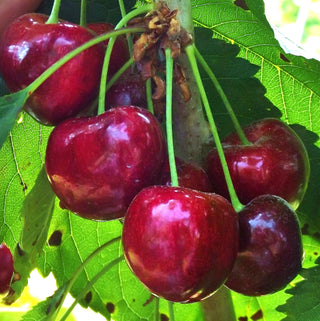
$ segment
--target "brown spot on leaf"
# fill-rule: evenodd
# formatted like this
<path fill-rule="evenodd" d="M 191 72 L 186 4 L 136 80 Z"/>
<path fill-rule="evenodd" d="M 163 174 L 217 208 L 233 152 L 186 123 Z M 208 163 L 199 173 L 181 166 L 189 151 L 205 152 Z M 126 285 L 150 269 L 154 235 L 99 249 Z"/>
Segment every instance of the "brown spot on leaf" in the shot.
<path fill-rule="evenodd" d="M 62 232 L 59 230 L 57 230 L 53 232 L 48 241 L 48 245 L 51 246 L 59 246 L 61 244 L 62 236 Z"/>
<path fill-rule="evenodd" d="M 21 248 L 19 242 L 17 245 L 17 251 L 20 256 L 24 256 L 25 254 L 25 253 Z"/>
<path fill-rule="evenodd" d="M 90 290 L 86 295 L 84 299 L 87 304 L 89 304 L 91 302 L 92 298 L 92 293 Z"/>
<path fill-rule="evenodd" d="M 154 298 L 155 297 L 151 294 L 149 298 L 143 305 L 144 306 L 146 306 L 152 302 Z"/>
<path fill-rule="evenodd" d="M 106 304 L 106 308 L 107 310 L 110 314 L 114 313 L 115 309 L 115 305 L 113 303 L 109 302 Z"/>
<path fill-rule="evenodd" d="M 263 313 L 261 309 L 259 310 L 251 316 L 251 319 L 254 321 L 255 321 L 259 320 L 263 318 Z"/>
<path fill-rule="evenodd" d="M 23 188 L 23 192 L 25 192 L 28 188 L 27 184 L 23 182 L 19 183 L 21 184 Z"/>
<path fill-rule="evenodd" d="M 234 3 L 236 6 L 240 7 L 245 10 L 249 10 L 249 9 L 245 1 L 246 0 L 235 0 Z"/>
<path fill-rule="evenodd" d="M 160 320 L 163 321 L 169 321 L 169 317 L 168 316 L 164 314 L 160 314 Z"/>
<path fill-rule="evenodd" d="M 249 319 L 245 316 L 243 317 L 239 317 L 238 320 L 241 321 L 246 321 Z"/>
<path fill-rule="evenodd" d="M 286 62 L 290 62 L 290 60 L 282 53 L 280 53 L 280 58 L 284 61 Z"/>

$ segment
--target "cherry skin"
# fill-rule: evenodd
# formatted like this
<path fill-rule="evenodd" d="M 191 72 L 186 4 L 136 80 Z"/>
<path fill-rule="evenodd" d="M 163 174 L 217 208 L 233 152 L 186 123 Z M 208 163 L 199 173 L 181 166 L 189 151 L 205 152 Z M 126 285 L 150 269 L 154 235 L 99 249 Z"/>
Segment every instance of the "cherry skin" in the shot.
<path fill-rule="evenodd" d="M 194 302 L 199 301 L 211 295 L 224 283 L 234 264 L 238 248 L 238 220 L 237 215 L 230 203 L 224 198 L 216 194 L 202 192 L 182 187 L 152 186 L 141 191 L 134 199 L 130 205 L 124 220 L 122 240 L 126 261 L 133 272 L 142 283 L 155 295 L 171 301 L 180 302 Z"/>
<path fill-rule="evenodd" d="M 244 132 L 247 138 L 253 145 L 243 146 L 236 134 L 232 134 L 223 140 L 223 147 L 233 183 L 237 194 L 241 202 L 246 204 L 254 198 L 260 195 L 269 194 L 280 196 L 290 203 L 295 210 L 298 207 L 305 193 L 309 179 L 310 167 L 308 156 L 305 148 L 302 142 L 292 129 L 278 119 L 265 119 L 254 123 L 244 128 Z M 214 149 L 209 152 L 206 162 L 208 174 L 214 187 L 214 191 L 227 198 L 229 197 L 227 188 L 220 161 L 216 149 Z"/>
<path fill-rule="evenodd" d="M 118 36 L 116 40 L 113 47 L 110 59 L 108 70 L 108 76 L 111 76 L 121 68 L 128 59 L 129 61 L 130 55 L 126 38 L 122 36 Z M 114 26 L 110 23 L 106 22 L 101 22 L 99 23 L 91 23 L 87 24 L 87 28 L 93 31 L 96 35 L 100 35 L 114 30 Z M 103 43 L 107 46 L 109 42 L 109 38 Z M 118 103 L 120 104 L 115 105 L 122 105 L 122 103 Z"/>
<path fill-rule="evenodd" d="M 244 209 L 239 212 L 239 229 L 240 239 L 238 256 L 234 267 L 226 283 L 229 288 L 245 295 L 256 296 L 273 293 L 282 289 L 292 280 L 296 277 L 302 267 L 303 251 L 300 228 L 298 218 L 291 206 L 284 200 L 278 196 L 270 195 L 262 195 L 254 199 L 246 205 Z"/>
<path fill-rule="evenodd" d="M 10 249 L 9 249 L 4 242 L 0 246 L 0 294 L 4 294 L 5 293 L 9 290 L 12 276 L 14 271 L 13 258 Z"/>
<path fill-rule="evenodd" d="M 137 71 L 132 71 L 129 67 L 129 70 L 124 73 L 111 88 L 107 91 L 106 96 L 106 106 L 110 108 L 115 106 L 122 105 L 133 105 L 145 108 L 147 108 L 146 93 L 146 87 L 145 82 Z"/>
<path fill-rule="evenodd" d="M 48 177 L 54 191 L 60 200 L 63 207 L 68 209 L 85 218 L 97 220 L 109 220 L 123 217 L 128 206 L 135 195 L 143 188 L 155 183 L 163 165 L 166 144 L 160 124 L 150 112 L 141 108 L 129 106 L 130 107 L 116 107 L 98 116 L 69 119 L 55 127 L 49 138 L 46 154 L 46 169 Z"/>
<path fill-rule="evenodd" d="M 194 189 L 199 191 L 208 192 L 212 192 L 213 189 L 207 174 L 203 168 L 197 165 L 192 163 L 188 163 L 179 158 L 176 158 L 176 166 L 179 186 Z M 171 179 L 169 162 L 167 161 L 164 166 L 161 173 L 159 183 L 161 185 L 171 186 Z"/>
<path fill-rule="evenodd" d="M 17 18 L 4 32 L 0 46 L 0 71 L 8 87 L 11 92 L 19 91 L 27 86 L 54 63 L 68 53 L 88 41 L 94 38 L 91 32 L 81 26 L 64 21 L 60 21 L 56 24 L 45 24 L 49 16 L 35 13 L 30 13 Z M 24 108 L 36 119 L 46 125 L 55 125 L 66 118 L 76 115 L 85 108 L 94 98 L 98 91 L 104 55 L 104 46 L 96 45 L 82 52 L 64 65 L 44 82 L 28 99 Z"/>

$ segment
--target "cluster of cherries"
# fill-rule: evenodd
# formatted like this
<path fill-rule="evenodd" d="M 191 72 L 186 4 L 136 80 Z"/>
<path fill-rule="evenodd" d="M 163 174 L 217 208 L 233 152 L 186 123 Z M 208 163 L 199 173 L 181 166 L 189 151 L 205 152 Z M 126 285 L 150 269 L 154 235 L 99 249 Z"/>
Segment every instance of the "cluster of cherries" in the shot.
<path fill-rule="evenodd" d="M 33 93 L 24 108 L 42 124 L 55 126 L 48 141 L 45 164 L 48 178 L 61 206 L 87 219 L 108 220 L 124 218 L 122 241 L 126 261 L 134 273 L 153 294 L 174 302 L 192 302 L 201 300 L 211 295 L 223 284 L 235 291 L 252 296 L 272 293 L 285 287 L 297 274 L 301 268 L 303 253 L 299 223 L 295 210 L 302 200 L 309 179 L 309 160 L 304 146 L 292 129 L 277 119 L 263 119 L 243 129 L 250 145 L 243 145 L 237 134 L 232 134 L 223 140 L 223 147 L 233 184 L 241 202 L 247 204 L 237 213 L 230 202 L 228 189 L 218 153 L 214 147 L 204 159 L 203 168 L 176 158 L 179 187 L 172 186 L 165 137 L 159 120 L 145 108 L 144 82 L 136 74 L 126 73 L 107 93 L 107 111 L 99 115 L 83 116 L 98 93 L 106 43 L 90 47 L 62 66 Z M 70 51 L 91 39 L 97 34 L 109 32 L 110 24 L 91 24 L 86 28 L 64 21 L 54 24 L 46 24 L 47 17 L 39 14 L 27 14 L 14 21 L 5 32 L 0 47 L 0 71 L 10 90 L 14 92 L 27 86 L 51 65 Z M 119 37 L 112 53 L 109 75 L 117 71 L 129 57 L 126 41 Z M 3 261 L 0 256 L 0 291 L 7 283 L 8 271 L 2 268 Z M 0 255 L 9 251 L 2 246 Z"/>

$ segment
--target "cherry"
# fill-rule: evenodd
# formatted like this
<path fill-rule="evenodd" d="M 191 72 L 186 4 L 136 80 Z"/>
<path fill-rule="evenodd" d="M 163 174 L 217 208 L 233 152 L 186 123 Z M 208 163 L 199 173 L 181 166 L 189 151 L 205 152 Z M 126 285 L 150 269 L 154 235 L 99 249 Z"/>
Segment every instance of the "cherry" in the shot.
<path fill-rule="evenodd" d="M 246 205 L 244 209 L 239 212 L 239 229 L 240 239 L 238 256 L 234 267 L 226 283 L 229 288 L 244 295 L 255 296 L 273 293 L 282 289 L 298 274 L 301 268 L 303 256 L 303 250 L 298 217 L 290 205 L 280 197 L 272 195 L 262 195 L 254 199 Z"/>
<path fill-rule="evenodd" d="M 112 87 L 107 91 L 106 96 L 106 106 L 111 107 L 122 105 L 133 105 L 142 107 L 147 109 L 146 92 L 146 87 L 145 82 L 137 71 L 132 71 L 130 69 L 124 73 Z"/>
<path fill-rule="evenodd" d="M 290 127 L 277 119 L 265 119 L 254 123 L 244 128 L 244 132 L 247 138 L 252 144 L 247 146 L 241 144 L 239 137 L 236 134 L 232 134 L 223 140 L 223 147 L 233 183 L 237 194 L 241 202 L 245 204 L 257 196 L 265 194 L 272 194 L 282 197 L 292 205 L 295 210 L 298 207 L 303 197 L 307 187 L 309 177 L 310 167 L 307 152 L 301 140 Z M 228 198 L 229 196 L 224 176 L 216 148 L 209 152 L 206 162 L 207 166 L 208 174 L 214 187 L 214 191 Z"/>
<path fill-rule="evenodd" d="M 111 76 L 120 69 L 123 65 L 130 57 L 127 41 L 125 37 L 119 36 L 116 40 L 113 47 L 110 59 L 108 70 L 108 75 Z M 100 35 L 114 30 L 114 26 L 110 23 L 106 22 L 101 22 L 99 23 L 91 23 L 87 24 L 87 28 L 93 31 L 96 35 Z M 107 47 L 109 39 L 103 42 Z M 121 101 L 120 103 L 114 105 L 122 105 Z M 130 105 L 132 104 L 127 104 Z"/>
<path fill-rule="evenodd" d="M 9 290 L 12 276 L 14 271 L 13 260 L 13 258 L 10 249 L 6 246 L 5 242 L 0 245 L 0 294 L 4 294 L 5 293 Z"/>
<path fill-rule="evenodd" d="M 49 138 L 46 154 L 46 168 L 49 180 L 54 191 L 60 200 L 63 207 L 68 209 L 85 218 L 99 220 L 108 220 L 122 217 L 133 197 L 143 188 L 155 183 L 162 167 L 165 155 L 165 141 L 160 124 L 150 112 L 141 108 L 129 106 L 113 108 L 98 116 L 69 119 L 55 127 Z"/>
<path fill-rule="evenodd" d="M 223 284 L 233 267 L 238 248 L 238 220 L 237 215 L 230 203 L 218 194 L 206 193 L 182 187 L 152 186 L 142 190 L 134 199 L 130 205 L 124 220 L 122 239 L 125 257 L 130 268 L 137 277 L 153 294 L 171 301 L 182 302 L 193 302 L 201 300 L 211 295 Z"/>
<path fill-rule="evenodd" d="M 203 168 L 197 165 L 192 163 L 188 163 L 179 158 L 176 158 L 176 165 L 178 178 L 179 186 L 194 189 L 199 191 L 208 192 L 212 192 L 212 188 L 213 189 L 207 174 Z M 167 161 L 164 166 L 161 173 L 160 178 L 159 184 L 162 185 L 171 186 L 171 179 L 169 162 Z"/>
<path fill-rule="evenodd" d="M 15 92 L 26 87 L 50 66 L 66 54 L 94 37 L 91 32 L 81 26 L 64 21 L 60 21 L 56 24 L 45 24 L 49 16 L 34 13 L 21 16 L 12 22 L 4 32 L 0 46 L 0 71 L 10 91 Z M 104 55 L 104 49 L 102 45 L 96 45 L 82 52 L 64 65 L 44 82 L 29 98 L 24 108 L 36 119 L 46 125 L 55 125 L 67 118 L 75 115 L 88 106 L 97 94 Z"/>

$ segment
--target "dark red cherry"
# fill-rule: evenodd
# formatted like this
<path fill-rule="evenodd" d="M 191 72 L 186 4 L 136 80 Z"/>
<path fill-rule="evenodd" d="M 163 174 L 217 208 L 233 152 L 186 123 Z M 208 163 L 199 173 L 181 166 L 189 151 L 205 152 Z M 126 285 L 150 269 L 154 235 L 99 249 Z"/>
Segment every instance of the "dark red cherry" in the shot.
<path fill-rule="evenodd" d="M 46 155 L 46 170 L 53 189 L 64 207 L 85 218 L 99 220 L 108 220 L 122 217 L 134 196 L 143 188 L 154 184 L 157 180 L 164 161 L 166 144 L 160 124 L 150 112 L 144 109 L 130 106 L 113 108 L 98 116 L 70 119 L 56 126 L 49 138 Z"/>
<path fill-rule="evenodd" d="M 265 194 L 270 194 L 280 196 L 290 203 L 295 210 L 298 207 L 305 193 L 309 178 L 310 168 L 308 156 L 305 147 L 300 139 L 291 128 L 278 119 L 265 119 L 254 123 L 244 128 L 244 132 L 247 138 L 252 144 L 248 146 L 242 145 L 237 135 L 232 134 L 223 140 L 223 147 L 233 183 L 240 201 L 245 204 L 257 196 Z M 214 191 L 228 198 L 228 192 L 219 158 L 215 148 L 209 152 L 207 159 L 207 168 L 208 174 L 214 187 Z"/>
<path fill-rule="evenodd" d="M 122 105 L 132 105 L 147 108 L 146 91 L 146 87 L 145 82 L 142 78 L 138 71 L 133 71 L 129 68 L 107 92 L 106 95 L 106 106 L 110 108 L 111 107 Z"/>
<path fill-rule="evenodd" d="M 123 65 L 130 57 L 127 40 L 124 36 L 119 36 L 115 42 L 112 51 L 109 64 L 108 71 L 108 75 L 111 76 L 120 69 Z M 106 22 L 101 22 L 99 23 L 91 23 L 87 24 L 87 28 L 95 32 L 95 34 L 100 35 L 114 30 L 114 26 L 110 23 Z M 107 46 L 109 42 L 109 39 L 103 42 Z M 118 103 L 117 105 L 123 105 L 122 103 Z M 132 104 L 127 104 L 130 105 Z"/>
<path fill-rule="evenodd" d="M 273 293 L 282 289 L 291 281 L 295 278 L 301 269 L 303 256 L 303 250 L 298 217 L 292 208 L 286 201 L 279 197 L 271 195 L 264 195 L 256 198 L 246 205 L 244 209 L 239 212 L 239 229 L 240 239 L 238 256 L 234 267 L 226 283 L 229 288 L 240 293 L 251 296 L 256 296 Z"/>
<path fill-rule="evenodd" d="M 178 178 L 179 186 L 194 189 L 199 191 L 208 192 L 212 192 L 213 189 L 207 174 L 203 168 L 197 165 L 192 163 L 188 163 L 182 160 L 183 159 L 176 158 L 176 166 Z M 161 173 L 160 178 L 159 184 L 162 185 L 171 186 L 171 178 L 169 162 L 166 161 Z"/>
<path fill-rule="evenodd" d="M 234 264 L 238 248 L 238 220 L 237 215 L 229 201 L 216 194 L 201 192 L 181 187 L 153 186 L 142 190 L 134 199 L 130 205 L 124 220 L 122 239 L 125 257 L 130 268 L 137 277 L 153 294 L 171 301 L 182 302 L 193 302 L 201 300 L 211 295 L 224 283 Z"/>
<path fill-rule="evenodd" d="M 4 294 L 5 293 L 9 290 L 12 276 L 14 271 L 13 260 L 13 258 L 10 249 L 6 246 L 5 242 L 0 245 L 0 294 Z"/>
<path fill-rule="evenodd" d="M 60 21 L 56 24 L 45 24 L 49 16 L 33 13 L 21 16 L 8 26 L 3 35 L 0 46 L 0 71 L 10 91 L 14 92 L 22 89 L 27 86 L 54 63 L 68 53 L 94 37 L 91 32 L 81 26 L 64 21 Z M 67 118 L 75 115 L 87 107 L 97 94 L 104 55 L 104 46 L 96 45 L 82 52 L 64 65 L 44 82 L 28 99 L 24 108 L 36 119 L 45 125 L 55 125 Z"/>

